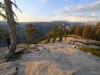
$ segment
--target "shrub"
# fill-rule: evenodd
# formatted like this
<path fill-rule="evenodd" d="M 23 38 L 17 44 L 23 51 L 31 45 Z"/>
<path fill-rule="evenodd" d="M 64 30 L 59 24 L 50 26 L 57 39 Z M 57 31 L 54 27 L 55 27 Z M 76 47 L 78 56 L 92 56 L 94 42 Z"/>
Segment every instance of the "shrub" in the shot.
<path fill-rule="evenodd" d="M 48 38 L 45 43 L 50 43 L 50 38 Z"/>
<path fill-rule="evenodd" d="M 82 47 L 80 47 L 79 50 L 83 51 L 88 53 L 88 52 L 92 54 L 100 57 L 100 48 L 92 48 L 84 46 Z"/>
<path fill-rule="evenodd" d="M 59 37 L 58 42 L 62 42 L 62 38 L 60 38 Z"/>

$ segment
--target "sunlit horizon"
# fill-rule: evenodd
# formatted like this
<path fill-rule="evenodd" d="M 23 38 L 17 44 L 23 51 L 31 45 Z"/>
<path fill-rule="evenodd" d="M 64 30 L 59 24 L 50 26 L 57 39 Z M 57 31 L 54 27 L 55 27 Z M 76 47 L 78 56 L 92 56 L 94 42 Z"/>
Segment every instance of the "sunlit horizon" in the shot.
<path fill-rule="evenodd" d="M 44 22 L 59 21 L 63 21 L 76 22 L 80 22 L 95 21 L 100 21 L 100 0 L 88 0 L 90 1 L 84 0 L 59 0 L 60 1 L 56 0 L 29 0 L 31 1 L 27 0 L 16 0 L 16 3 L 18 7 L 22 10 L 22 13 L 14 7 L 13 8 L 13 9 L 16 14 L 18 18 L 18 22 Z M 4 20 L 1 17 L 0 16 L 0 21 Z M 0 0 L 2 3 L 3 1 L 4 0 Z M 15 1 L 13 0 L 12 0 L 13 2 Z"/>

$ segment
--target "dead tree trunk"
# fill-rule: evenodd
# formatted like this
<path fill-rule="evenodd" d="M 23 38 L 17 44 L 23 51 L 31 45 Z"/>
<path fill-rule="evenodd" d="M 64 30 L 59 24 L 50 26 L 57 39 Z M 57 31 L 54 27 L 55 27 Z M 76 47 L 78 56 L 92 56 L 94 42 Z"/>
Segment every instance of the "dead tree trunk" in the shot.
<path fill-rule="evenodd" d="M 16 27 L 16 26 L 13 13 L 12 8 L 12 4 L 10 0 L 4 0 L 5 11 L 7 19 L 7 21 L 9 29 L 10 37 L 11 41 L 11 45 L 8 52 L 5 56 L 5 57 L 7 60 L 8 61 L 12 58 L 13 58 L 15 53 L 17 41 Z"/>

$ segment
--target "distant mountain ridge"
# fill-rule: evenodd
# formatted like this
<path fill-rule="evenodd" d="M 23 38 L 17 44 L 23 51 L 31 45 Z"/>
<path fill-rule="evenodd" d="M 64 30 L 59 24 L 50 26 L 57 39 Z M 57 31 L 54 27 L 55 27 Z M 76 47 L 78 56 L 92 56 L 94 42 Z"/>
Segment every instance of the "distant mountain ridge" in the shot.
<path fill-rule="evenodd" d="M 22 34 L 26 25 L 30 23 L 32 23 L 38 28 L 40 33 L 37 37 L 38 38 L 48 33 L 51 29 L 51 28 L 54 24 L 58 25 L 63 24 L 66 28 L 70 29 L 74 26 L 78 25 L 82 25 L 81 26 L 85 24 L 86 23 L 79 22 L 75 22 L 61 21 L 53 21 L 49 22 L 18 22 L 19 25 L 17 25 L 17 30 L 18 40 L 20 44 L 21 42 L 25 41 L 25 37 L 24 39 Z M 0 21 L 0 27 L 2 27 L 7 33 L 8 35 L 9 33 L 8 26 L 6 21 Z M 5 46 L 6 45 L 4 41 L 3 43 L 4 39 L 3 41 L 0 41 L 0 46 Z M 89 22 L 88 21 L 88 23 L 89 23 Z"/>

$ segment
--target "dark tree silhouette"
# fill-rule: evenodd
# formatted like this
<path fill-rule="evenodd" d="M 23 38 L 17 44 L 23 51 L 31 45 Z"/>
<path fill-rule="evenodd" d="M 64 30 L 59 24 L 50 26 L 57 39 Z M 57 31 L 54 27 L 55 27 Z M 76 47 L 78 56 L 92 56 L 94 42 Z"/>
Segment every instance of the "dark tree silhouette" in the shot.
<path fill-rule="evenodd" d="M 14 16 L 15 16 L 17 20 L 17 17 L 15 13 L 14 13 L 12 9 L 12 5 L 13 5 L 21 11 L 17 6 L 17 5 L 10 0 L 4 0 L 4 4 L 3 7 L 4 5 L 4 10 L 6 15 L 4 16 L 3 17 L 7 19 L 7 21 L 9 29 L 10 37 L 11 41 L 11 45 L 8 52 L 5 56 L 5 57 L 7 60 L 8 61 L 12 58 L 14 57 L 17 43 L 17 39 L 16 28 L 16 24 L 17 24 L 15 19 Z"/>

